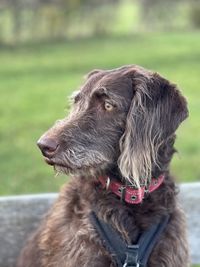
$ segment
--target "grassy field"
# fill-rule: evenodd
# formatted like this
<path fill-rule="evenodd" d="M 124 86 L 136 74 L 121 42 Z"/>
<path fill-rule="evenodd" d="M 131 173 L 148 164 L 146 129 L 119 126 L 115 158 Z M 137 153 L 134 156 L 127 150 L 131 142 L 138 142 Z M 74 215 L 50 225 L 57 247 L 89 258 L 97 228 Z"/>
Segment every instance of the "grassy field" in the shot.
<path fill-rule="evenodd" d="M 83 75 L 94 68 L 111 68 L 130 63 L 138 64 L 157 71 L 179 85 L 188 100 L 190 113 L 190 118 L 184 122 L 178 131 L 178 136 L 176 146 L 179 152 L 174 157 L 172 164 L 172 172 L 183 181 L 200 181 L 200 126 L 199 122 L 200 114 L 200 93 L 199 89 L 200 79 L 200 33 L 195 33 L 182 33 L 136 35 L 131 37 L 116 37 L 100 39 L 92 39 L 59 43 L 28 45 L 15 48 L 0 48 L 0 149 L 0 171 L 1 175 L 0 190 L 0 195 L 42 192 L 57 191 L 60 185 L 65 181 L 67 177 L 59 177 L 54 179 L 54 174 L 52 169 L 44 163 L 39 151 L 36 146 L 36 141 L 44 131 L 48 129 L 56 119 L 64 117 L 67 113 L 68 107 L 67 96 L 83 82 Z"/>

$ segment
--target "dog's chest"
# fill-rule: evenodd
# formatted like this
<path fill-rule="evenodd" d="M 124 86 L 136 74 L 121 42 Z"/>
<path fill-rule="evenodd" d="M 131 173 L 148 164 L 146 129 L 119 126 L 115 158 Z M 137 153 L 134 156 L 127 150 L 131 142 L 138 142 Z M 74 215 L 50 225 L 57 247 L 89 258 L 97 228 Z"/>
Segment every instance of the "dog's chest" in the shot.
<path fill-rule="evenodd" d="M 54 229 L 54 231 L 45 243 L 46 258 L 43 266 L 48 266 L 49 263 L 55 262 L 57 264 L 54 266 L 65 267 L 73 267 L 82 266 L 89 267 L 94 266 L 103 267 L 110 266 L 111 263 L 110 258 L 101 243 L 101 241 L 98 235 L 87 217 L 75 221 L 73 220 L 68 224 L 64 225 L 60 228 Z"/>
<path fill-rule="evenodd" d="M 88 267 L 94 266 L 103 267 L 111 266 L 111 259 L 108 253 L 105 249 L 99 236 L 90 220 L 89 215 L 91 206 L 83 200 L 70 201 L 59 198 L 52 209 L 47 219 L 41 235 L 40 248 L 44 252 L 43 266 L 75 267 L 79 266 Z"/>
<path fill-rule="evenodd" d="M 117 267 L 112 263 L 110 254 L 106 250 L 95 228 L 91 222 L 89 215 L 93 203 L 84 195 L 84 190 L 83 190 L 80 198 L 80 191 L 74 191 L 73 188 L 68 188 L 59 198 L 52 209 L 43 227 L 40 237 L 40 250 L 43 254 L 41 267 L 75 267 L 79 266 L 88 267 Z M 182 230 L 180 226 L 175 218 L 182 216 L 176 213 L 173 217 L 175 221 L 171 221 L 166 233 L 163 237 L 165 242 L 161 240 L 160 244 L 153 253 L 148 266 L 155 267 L 158 262 L 160 267 L 168 266 L 173 267 L 186 266 L 180 258 L 176 257 L 171 264 L 165 264 L 168 260 L 168 256 L 169 250 L 172 255 L 174 255 L 174 251 L 176 251 L 175 255 L 179 255 L 179 249 L 183 247 L 186 252 L 185 243 L 185 240 L 180 238 Z M 98 197 L 98 213 L 102 215 L 105 218 L 112 218 L 113 225 L 125 238 L 125 232 L 122 226 L 122 221 L 126 223 L 131 230 L 133 238 L 137 230 L 134 225 L 135 217 L 129 215 L 127 210 L 118 209 L 112 199 L 105 199 Z M 175 236 L 172 229 L 176 229 L 176 233 L 181 232 Z M 171 240 L 175 240 L 176 242 L 171 242 Z M 180 255 L 182 255 L 187 252 L 181 253 Z M 106 201 L 106 205 L 102 204 Z M 162 252 L 166 250 L 166 254 Z M 184 256 L 183 259 L 188 258 Z"/>

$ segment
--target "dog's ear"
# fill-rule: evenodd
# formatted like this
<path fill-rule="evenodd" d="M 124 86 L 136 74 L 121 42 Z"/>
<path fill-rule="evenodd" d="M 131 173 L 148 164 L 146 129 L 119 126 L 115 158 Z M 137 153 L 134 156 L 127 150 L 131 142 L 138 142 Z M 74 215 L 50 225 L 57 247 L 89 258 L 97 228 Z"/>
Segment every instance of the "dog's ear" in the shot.
<path fill-rule="evenodd" d="M 120 146 L 121 154 L 118 161 L 118 165 L 122 175 L 132 183 L 138 187 L 141 185 L 141 181 L 147 183 L 150 181 L 153 166 L 159 166 L 158 158 L 157 157 L 159 148 L 169 137 L 173 135 L 178 126 L 188 115 L 187 105 L 185 99 L 178 90 L 175 85 L 171 84 L 165 79 L 160 76 L 156 73 L 145 72 L 144 70 L 140 71 L 129 71 L 128 74 L 132 80 L 134 94 L 127 117 L 126 126 L 125 131 L 120 141 Z"/>

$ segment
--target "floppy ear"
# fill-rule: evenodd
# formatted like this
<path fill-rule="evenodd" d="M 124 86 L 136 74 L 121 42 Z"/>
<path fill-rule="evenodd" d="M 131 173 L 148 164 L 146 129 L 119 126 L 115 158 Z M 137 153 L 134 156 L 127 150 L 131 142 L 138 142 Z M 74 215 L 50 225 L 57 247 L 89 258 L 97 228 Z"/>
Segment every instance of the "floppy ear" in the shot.
<path fill-rule="evenodd" d="M 131 73 L 132 77 L 134 94 L 127 117 L 126 126 L 125 131 L 120 141 L 120 146 L 121 154 L 118 160 L 118 165 L 123 177 L 124 177 L 130 182 L 140 188 L 141 181 L 146 184 L 150 181 L 153 167 L 158 166 L 159 168 L 158 155 L 159 148 L 169 137 L 173 135 L 179 124 L 187 117 L 188 113 L 186 102 L 184 98 L 177 89 L 175 85 L 169 83 L 168 81 L 157 74 L 148 72 L 145 74 L 144 70 L 141 72 L 135 71 Z"/>

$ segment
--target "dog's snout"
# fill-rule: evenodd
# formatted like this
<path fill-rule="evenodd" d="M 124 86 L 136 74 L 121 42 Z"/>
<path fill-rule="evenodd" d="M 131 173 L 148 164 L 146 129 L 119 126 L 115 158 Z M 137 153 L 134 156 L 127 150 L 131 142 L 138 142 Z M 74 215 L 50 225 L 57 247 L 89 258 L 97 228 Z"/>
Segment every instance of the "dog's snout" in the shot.
<path fill-rule="evenodd" d="M 44 137 L 38 140 L 37 144 L 41 151 L 44 156 L 49 158 L 53 157 L 59 146 L 58 142 L 56 140 L 48 138 L 44 138 Z"/>

